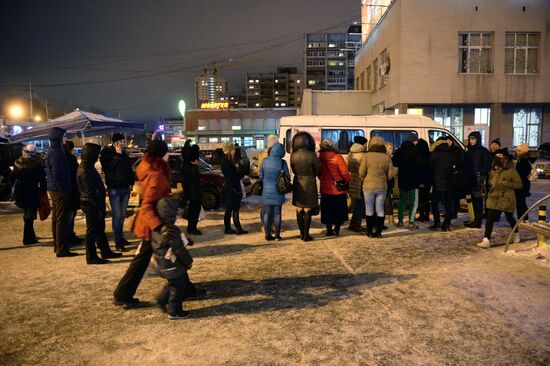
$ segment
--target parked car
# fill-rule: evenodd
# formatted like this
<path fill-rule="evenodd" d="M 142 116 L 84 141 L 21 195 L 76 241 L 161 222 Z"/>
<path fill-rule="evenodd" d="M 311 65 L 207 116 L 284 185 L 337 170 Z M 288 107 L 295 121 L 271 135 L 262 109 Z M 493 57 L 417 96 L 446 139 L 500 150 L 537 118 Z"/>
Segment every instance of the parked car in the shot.
<path fill-rule="evenodd" d="M 533 165 L 533 167 L 535 170 L 538 178 L 550 178 L 550 142 L 547 142 L 540 145 L 537 149 L 538 157 L 536 161 Z"/>
<path fill-rule="evenodd" d="M 220 170 L 211 168 L 208 164 L 200 164 L 200 179 L 202 191 L 202 195 L 201 199 L 203 208 L 207 210 L 218 208 L 223 200 L 223 191 L 224 177 Z M 181 173 L 181 169 L 182 159 L 180 153 L 169 153 L 169 164 L 171 171 L 172 192 L 175 196 L 179 196 L 183 191 L 183 179 Z M 139 206 L 139 185 L 135 183 L 130 199 L 129 206 Z M 252 183 L 249 177 L 245 176 L 243 180 L 247 197 L 252 191 Z M 141 154 L 133 154 L 129 156 L 133 161 L 133 169 L 135 170 L 141 160 Z"/>
<path fill-rule="evenodd" d="M 224 158 L 224 154 L 222 148 L 218 148 L 214 150 L 201 150 L 201 157 L 215 169 L 220 169 L 221 164 Z M 244 147 L 237 147 L 236 149 L 240 151 L 242 163 L 244 167 L 244 175 L 250 175 L 250 160 L 247 152 Z"/>

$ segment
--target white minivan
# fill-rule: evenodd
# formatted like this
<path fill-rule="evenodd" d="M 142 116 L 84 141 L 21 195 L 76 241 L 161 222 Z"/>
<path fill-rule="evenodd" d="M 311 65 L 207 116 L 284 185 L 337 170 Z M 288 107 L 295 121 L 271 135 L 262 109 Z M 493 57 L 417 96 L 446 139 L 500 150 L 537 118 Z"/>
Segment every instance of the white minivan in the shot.
<path fill-rule="evenodd" d="M 382 136 L 386 142 L 391 142 L 396 150 L 411 132 L 415 132 L 421 138 L 427 141 L 430 145 L 440 137 L 449 136 L 458 146 L 465 147 L 454 135 L 440 124 L 425 116 L 401 114 L 403 115 L 378 115 L 356 116 L 327 115 L 311 116 L 297 116 L 281 117 L 279 135 L 282 139 L 287 153 L 291 153 L 291 142 L 294 135 L 300 131 L 307 131 L 316 140 L 317 150 L 322 140 L 330 138 L 343 155 L 347 156 L 355 136 L 364 136 L 369 140 L 374 136 Z"/>

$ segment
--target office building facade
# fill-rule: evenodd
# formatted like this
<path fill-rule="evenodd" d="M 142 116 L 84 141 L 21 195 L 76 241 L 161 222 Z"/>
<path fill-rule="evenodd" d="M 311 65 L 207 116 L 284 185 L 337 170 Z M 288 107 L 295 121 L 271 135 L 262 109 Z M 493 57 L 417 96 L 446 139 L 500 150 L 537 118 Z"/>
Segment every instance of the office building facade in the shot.
<path fill-rule="evenodd" d="M 195 108 L 201 108 L 202 103 L 214 103 L 227 101 L 228 96 L 227 93 L 228 86 L 227 81 L 224 77 L 219 76 L 216 69 L 204 69 L 202 75 L 195 78 Z"/>
<path fill-rule="evenodd" d="M 248 108 L 282 108 L 295 107 L 299 106 L 301 100 L 302 84 L 302 75 L 298 74 L 296 67 L 279 67 L 275 73 L 251 73 L 247 74 L 246 83 L 246 103 Z"/>

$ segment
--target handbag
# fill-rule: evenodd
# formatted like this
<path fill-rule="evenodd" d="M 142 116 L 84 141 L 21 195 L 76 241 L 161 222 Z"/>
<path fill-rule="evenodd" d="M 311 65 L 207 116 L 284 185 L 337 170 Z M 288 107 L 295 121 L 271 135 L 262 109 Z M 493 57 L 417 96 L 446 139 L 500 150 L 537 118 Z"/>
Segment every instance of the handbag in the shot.
<path fill-rule="evenodd" d="M 335 181 L 335 183 L 336 187 L 339 192 L 347 190 L 349 190 L 349 182 L 345 180 L 340 180 L 342 181 Z"/>
<path fill-rule="evenodd" d="M 47 193 L 45 193 L 39 196 L 39 217 L 41 221 L 42 221 L 46 220 L 49 216 L 51 212 L 51 207 Z"/>
<path fill-rule="evenodd" d="M 286 194 L 292 192 L 292 188 L 293 188 L 292 184 L 290 180 L 287 176 L 284 171 L 284 161 L 282 161 L 281 165 L 281 169 L 279 175 L 277 179 L 277 191 L 281 194 Z"/>

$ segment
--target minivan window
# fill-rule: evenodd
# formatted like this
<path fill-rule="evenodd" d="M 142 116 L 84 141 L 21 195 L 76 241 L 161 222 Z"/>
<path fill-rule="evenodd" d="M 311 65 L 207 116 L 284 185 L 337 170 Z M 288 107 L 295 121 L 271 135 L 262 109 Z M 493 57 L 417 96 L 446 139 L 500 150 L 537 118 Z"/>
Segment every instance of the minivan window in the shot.
<path fill-rule="evenodd" d="M 430 145 L 434 143 L 438 139 L 441 137 L 448 139 L 450 138 L 453 142 L 453 144 L 457 146 L 461 146 L 461 145 L 454 137 L 454 136 L 445 131 L 441 130 L 430 130 L 428 131 L 429 141 Z"/>
<path fill-rule="evenodd" d="M 407 140 L 408 136 L 411 132 L 417 134 L 418 137 L 418 132 L 413 130 L 374 130 L 370 132 L 370 137 L 379 136 L 383 138 L 386 143 L 392 143 L 394 150 L 401 146 L 403 141 Z"/>
<path fill-rule="evenodd" d="M 339 151 L 341 153 L 345 154 L 349 153 L 350 148 L 353 144 L 354 138 L 357 136 L 364 136 L 364 130 L 339 129 L 322 129 L 322 140 L 328 139 L 332 140 L 335 146 Z"/>

